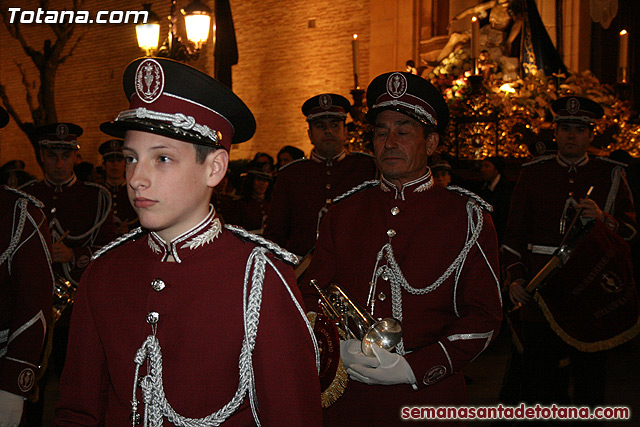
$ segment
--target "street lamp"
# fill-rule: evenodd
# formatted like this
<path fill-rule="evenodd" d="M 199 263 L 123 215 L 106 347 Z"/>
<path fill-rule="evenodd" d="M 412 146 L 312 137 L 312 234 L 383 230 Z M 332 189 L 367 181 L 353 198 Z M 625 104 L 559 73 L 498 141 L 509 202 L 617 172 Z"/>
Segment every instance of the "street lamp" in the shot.
<path fill-rule="evenodd" d="M 181 11 L 184 17 L 188 41 L 189 40 L 196 44 L 196 49 L 200 49 L 204 43 L 208 40 L 209 33 L 211 26 L 211 10 L 205 5 L 198 0 L 194 0 Z"/>
<path fill-rule="evenodd" d="M 136 24 L 136 31 L 139 47 L 145 51 L 147 56 L 155 55 L 186 62 L 197 58 L 204 43 L 208 40 L 212 16 L 211 9 L 199 0 L 194 0 L 180 11 L 184 17 L 187 39 L 183 40 L 178 33 L 177 22 L 180 16 L 176 13 L 177 5 L 177 0 L 171 0 L 171 10 L 169 18 L 169 29 L 167 38 L 158 49 L 159 31 L 159 22 L 151 22 L 156 15 L 150 10 L 151 4 L 143 4 L 145 10 L 149 12 L 149 18 L 147 24 Z"/>
<path fill-rule="evenodd" d="M 154 52 L 158 47 L 160 30 L 160 25 L 158 17 L 155 13 L 151 11 L 151 4 L 148 3 L 143 4 L 144 11 L 148 12 L 147 22 L 136 25 L 136 34 L 139 47 L 145 51 L 146 56 L 152 56 Z"/>

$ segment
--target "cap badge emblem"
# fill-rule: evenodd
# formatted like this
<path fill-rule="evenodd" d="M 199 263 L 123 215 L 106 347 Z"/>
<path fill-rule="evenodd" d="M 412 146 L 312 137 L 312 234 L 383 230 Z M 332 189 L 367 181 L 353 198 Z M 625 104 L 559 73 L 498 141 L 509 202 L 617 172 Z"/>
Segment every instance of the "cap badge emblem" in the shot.
<path fill-rule="evenodd" d="M 68 136 L 69 132 L 68 126 L 64 124 L 59 124 L 56 128 L 56 135 L 58 139 L 63 140 Z"/>
<path fill-rule="evenodd" d="M 580 109 L 580 103 L 578 99 L 576 98 L 571 98 L 567 100 L 566 107 L 567 111 L 571 114 L 577 114 Z"/>
<path fill-rule="evenodd" d="M 324 94 L 319 97 L 319 104 L 322 109 L 327 110 L 332 106 L 332 100 L 331 96 L 327 94 Z"/>
<path fill-rule="evenodd" d="M 147 103 L 152 103 L 158 99 L 163 92 L 164 84 L 164 75 L 162 67 L 156 60 L 150 59 L 146 59 L 139 64 L 135 74 L 135 85 L 136 93 L 141 100 Z"/>
<path fill-rule="evenodd" d="M 398 98 L 402 96 L 406 93 L 408 84 L 405 76 L 400 73 L 396 72 L 388 77 L 386 86 L 387 92 L 390 96 L 394 98 Z"/>

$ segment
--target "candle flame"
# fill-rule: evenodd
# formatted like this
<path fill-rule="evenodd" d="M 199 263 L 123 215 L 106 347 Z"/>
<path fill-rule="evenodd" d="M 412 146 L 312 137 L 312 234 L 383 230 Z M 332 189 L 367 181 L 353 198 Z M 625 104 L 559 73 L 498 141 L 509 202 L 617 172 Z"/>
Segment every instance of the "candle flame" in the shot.
<path fill-rule="evenodd" d="M 624 29 L 619 33 L 622 37 L 622 35 L 626 35 L 627 34 L 627 30 L 625 29 Z"/>
<path fill-rule="evenodd" d="M 353 34 L 353 38 L 354 40 L 358 38 L 358 35 L 357 34 Z"/>
<path fill-rule="evenodd" d="M 498 89 L 506 93 L 515 93 L 515 89 L 510 85 L 511 84 L 505 83 Z"/>
<path fill-rule="evenodd" d="M 473 22 L 475 22 L 479 19 L 475 16 L 474 16 L 471 18 Z"/>

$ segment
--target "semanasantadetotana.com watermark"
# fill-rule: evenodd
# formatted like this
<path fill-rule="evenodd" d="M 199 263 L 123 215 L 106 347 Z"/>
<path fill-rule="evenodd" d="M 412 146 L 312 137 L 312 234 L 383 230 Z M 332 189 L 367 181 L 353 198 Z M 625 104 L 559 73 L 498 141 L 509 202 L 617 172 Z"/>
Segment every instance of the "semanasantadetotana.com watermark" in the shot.
<path fill-rule="evenodd" d="M 10 14 L 9 21 L 12 24 L 16 23 L 25 24 L 71 24 L 75 23 L 80 24 L 110 24 L 147 23 L 149 11 L 123 11 L 119 10 L 109 11 L 101 10 L 96 12 L 94 17 L 90 11 L 84 10 L 71 11 L 67 10 L 60 11 L 54 10 L 46 10 L 39 8 L 36 10 L 27 10 L 16 7 L 9 7 L 8 10 Z"/>

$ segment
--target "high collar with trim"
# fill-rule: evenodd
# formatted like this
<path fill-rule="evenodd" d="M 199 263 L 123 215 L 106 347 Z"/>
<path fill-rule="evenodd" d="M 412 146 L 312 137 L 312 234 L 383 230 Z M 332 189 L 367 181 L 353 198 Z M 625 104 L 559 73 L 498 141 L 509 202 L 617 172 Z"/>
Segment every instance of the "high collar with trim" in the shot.
<path fill-rule="evenodd" d="M 576 171 L 576 168 L 587 164 L 589 160 L 588 154 L 585 154 L 582 158 L 575 162 L 570 161 L 570 160 L 558 153 L 556 157 L 557 163 L 564 167 L 568 167 L 570 172 Z"/>
<path fill-rule="evenodd" d="M 119 189 L 125 186 L 126 186 L 126 179 L 123 179 L 120 183 L 116 184 L 112 184 L 111 182 L 105 180 L 105 181 L 104 185 L 109 189 Z"/>
<path fill-rule="evenodd" d="M 329 166 L 331 166 L 332 165 L 334 161 L 339 162 L 343 160 L 346 156 L 346 151 L 342 150 L 339 154 L 331 158 L 326 158 L 318 154 L 315 150 L 315 149 L 311 151 L 310 159 L 318 163 L 325 163 Z"/>
<path fill-rule="evenodd" d="M 408 190 L 413 193 L 419 193 L 433 188 L 435 184 L 433 178 L 430 168 L 427 168 L 426 172 L 422 177 L 406 183 L 399 189 L 392 183 L 388 180 L 383 175 L 380 180 L 380 188 L 386 192 L 395 192 L 394 198 L 397 199 L 406 200 L 405 195 L 405 191 Z"/>
<path fill-rule="evenodd" d="M 148 246 L 155 255 L 160 258 L 160 262 L 167 262 L 172 255 L 174 262 L 181 263 L 184 258 L 200 249 L 204 248 L 218 237 L 222 231 L 222 225 L 220 220 L 216 215 L 215 209 L 210 204 L 210 209 L 207 215 L 199 224 L 175 238 L 170 242 L 166 242 L 154 231 L 150 232 L 148 236 Z"/>
<path fill-rule="evenodd" d="M 64 187 L 69 187 L 76 183 L 77 182 L 77 178 L 75 174 L 76 173 L 73 173 L 70 178 L 65 181 L 60 183 L 56 183 L 50 180 L 45 173 L 44 181 L 46 185 L 50 187 L 54 187 L 56 192 L 62 192 Z"/>

